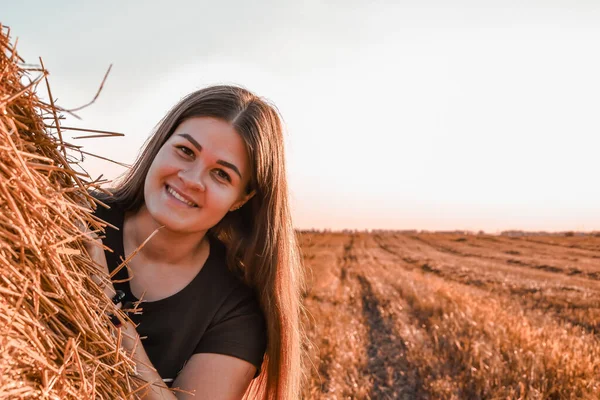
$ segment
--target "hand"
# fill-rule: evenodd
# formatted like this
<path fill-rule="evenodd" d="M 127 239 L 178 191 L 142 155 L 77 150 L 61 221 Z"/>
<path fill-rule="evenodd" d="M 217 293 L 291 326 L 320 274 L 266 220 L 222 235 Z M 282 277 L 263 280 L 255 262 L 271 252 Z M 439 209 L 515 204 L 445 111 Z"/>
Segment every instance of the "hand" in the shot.
<path fill-rule="evenodd" d="M 109 277 L 109 270 L 107 264 L 104 248 L 102 241 L 95 232 L 91 231 L 86 225 L 78 223 L 78 227 L 84 234 L 84 245 L 88 253 L 98 269 L 106 275 L 104 277 Z M 96 284 L 101 287 L 108 298 L 112 299 L 116 292 L 109 278 L 109 281 L 103 280 L 98 274 L 92 274 L 91 277 Z"/>

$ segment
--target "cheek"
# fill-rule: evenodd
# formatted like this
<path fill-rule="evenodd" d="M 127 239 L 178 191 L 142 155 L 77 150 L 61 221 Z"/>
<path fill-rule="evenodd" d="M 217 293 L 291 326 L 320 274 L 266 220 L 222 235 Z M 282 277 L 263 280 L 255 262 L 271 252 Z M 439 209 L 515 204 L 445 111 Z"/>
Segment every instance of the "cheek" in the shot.
<path fill-rule="evenodd" d="M 229 188 L 223 188 L 217 184 L 213 184 L 207 188 L 207 200 L 211 208 L 215 209 L 219 209 L 228 210 L 231 206 L 236 200 L 236 193 Z"/>
<path fill-rule="evenodd" d="M 180 168 L 176 160 L 175 160 L 167 154 L 162 154 L 159 152 L 153 162 L 150 168 L 148 173 L 151 177 L 156 179 L 160 179 L 167 175 L 177 172 Z"/>

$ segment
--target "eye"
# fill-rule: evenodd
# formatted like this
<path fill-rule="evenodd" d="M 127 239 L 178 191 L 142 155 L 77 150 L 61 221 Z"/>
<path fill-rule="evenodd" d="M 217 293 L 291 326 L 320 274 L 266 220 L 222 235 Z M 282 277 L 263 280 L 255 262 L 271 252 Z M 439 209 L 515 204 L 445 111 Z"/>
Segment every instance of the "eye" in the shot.
<path fill-rule="evenodd" d="M 221 169 L 217 169 L 216 172 L 219 177 L 219 178 L 224 179 L 229 182 L 231 182 L 231 178 L 229 174 L 228 174 L 224 171 Z"/>
<path fill-rule="evenodd" d="M 183 145 L 178 145 L 180 146 L 174 146 L 178 149 L 183 153 L 188 156 L 193 156 L 194 154 L 194 152 L 189 148 Z"/>

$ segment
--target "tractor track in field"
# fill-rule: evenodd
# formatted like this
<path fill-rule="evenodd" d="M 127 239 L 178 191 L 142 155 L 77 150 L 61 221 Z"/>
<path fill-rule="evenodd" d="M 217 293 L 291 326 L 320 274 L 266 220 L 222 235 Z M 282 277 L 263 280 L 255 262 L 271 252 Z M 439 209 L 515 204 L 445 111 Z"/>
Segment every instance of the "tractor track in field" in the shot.
<path fill-rule="evenodd" d="M 505 259 L 500 257 L 471 253 L 465 253 L 437 243 L 432 243 L 428 240 L 411 234 L 410 238 L 441 252 L 460 257 L 480 259 L 486 259 L 501 263 L 507 264 L 512 266 L 516 266 L 553 273 L 571 276 L 578 275 L 578 276 L 593 280 L 600 280 L 600 272 L 598 271 L 587 272 L 576 268 L 565 268 L 554 265 L 532 263 L 513 258 Z"/>
<path fill-rule="evenodd" d="M 598 254 L 592 257 L 596 258 L 600 258 L 600 249 L 597 247 L 592 248 L 573 244 L 566 245 L 558 243 L 546 242 L 545 241 L 528 238 L 517 238 L 516 240 L 533 243 L 539 244 L 547 246 L 558 247 L 566 249 L 575 249 L 588 251 L 598 253 Z"/>
<path fill-rule="evenodd" d="M 394 299 L 381 298 L 374 286 L 387 287 L 391 290 L 390 282 L 381 279 L 379 270 L 385 268 L 383 264 L 366 254 L 359 253 L 353 257 L 357 273 L 352 274 L 360 286 L 363 319 L 367 325 L 368 338 L 366 347 L 366 351 L 368 359 L 365 373 L 371 377 L 372 386 L 369 392 L 369 399 L 429 399 L 427 393 L 423 391 L 423 383 L 415 368 L 406 357 L 408 349 L 403 338 L 396 328 L 399 316 L 389 312 L 390 302 Z M 367 239 L 361 236 L 362 240 Z"/>
<path fill-rule="evenodd" d="M 394 320 L 390 318 L 385 318 L 380 311 L 381 303 L 378 297 L 374 292 L 370 281 L 364 275 L 358 275 L 357 279 L 361 287 L 363 307 L 363 315 L 368 325 L 368 344 L 366 350 L 368 357 L 367 372 L 372 379 L 373 385 L 369 394 L 371 399 L 424 399 L 429 397 L 421 389 L 422 383 L 415 371 L 406 358 L 407 347 L 401 337 L 394 329 Z"/>
<path fill-rule="evenodd" d="M 395 321 L 390 317 L 382 315 L 382 307 L 386 306 L 374 291 L 371 280 L 365 273 L 365 263 L 369 261 L 363 258 L 357 246 L 360 240 L 365 240 L 359 235 L 351 234 L 348 240 L 343 246 L 342 254 L 338 258 L 340 283 L 357 295 L 355 299 L 366 328 L 366 340 L 364 350 L 366 357 L 366 364 L 361 367 L 361 374 L 368 376 L 371 385 L 368 389 L 368 398 L 375 399 L 402 399 L 409 400 L 430 398 L 421 389 L 422 383 L 417 374 L 406 358 L 407 349 L 404 340 L 395 330 Z M 325 356 L 320 359 L 318 370 L 321 379 L 319 389 L 322 394 L 328 396 L 332 395 L 333 385 L 330 369 L 335 361 L 330 357 Z M 371 268 L 375 267 L 375 271 L 380 265 L 370 264 Z"/>
<path fill-rule="evenodd" d="M 568 251 L 564 254 L 580 257 L 584 257 L 594 259 L 600 259 L 600 249 L 596 247 L 592 248 L 583 246 L 569 245 L 565 245 L 558 243 L 553 243 L 540 240 L 536 240 L 531 238 L 507 237 L 502 237 L 498 238 L 486 236 L 476 236 L 477 240 L 481 240 L 496 243 L 505 246 L 516 247 L 524 251 L 534 252 L 537 254 L 541 254 L 542 249 L 549 250 L 559 249 L 563 251 Z"/>
<path fill-rule="evenodd" d="M 350 234 L 347 243 L 344 244 L 341 256 L 337 260 L 340 270 L 339 276 L 340 286 L 344 286 L 351 285 L 352 283 L 349 278 L 349 271 L 356 259 L 355 255 L 352 252 L 355 240 L 355 234 Z M 329 394 L 332 389 L 332 379 L 330 371 L 331 366 L 334 361 L 329 354 L 326 354 L 320 358 L 318 369 L 320 380 L 320 391 L 324 394 Z M 336 300 L 330 301 L 332 305 L 339 306 L 336 296 Z"/>

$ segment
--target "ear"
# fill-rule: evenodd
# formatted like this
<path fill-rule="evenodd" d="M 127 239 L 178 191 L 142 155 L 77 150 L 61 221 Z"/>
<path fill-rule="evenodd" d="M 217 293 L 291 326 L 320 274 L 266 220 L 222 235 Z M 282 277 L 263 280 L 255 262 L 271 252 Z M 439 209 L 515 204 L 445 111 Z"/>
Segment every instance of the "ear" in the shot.
<path fill-rule="evenodd" d="M 229 211 L 234 211 L 240 208 L 257 193 L 255 192 L 257 191 L 253 190 L 251 192 L 245 195 L 232 206 Z"/>

